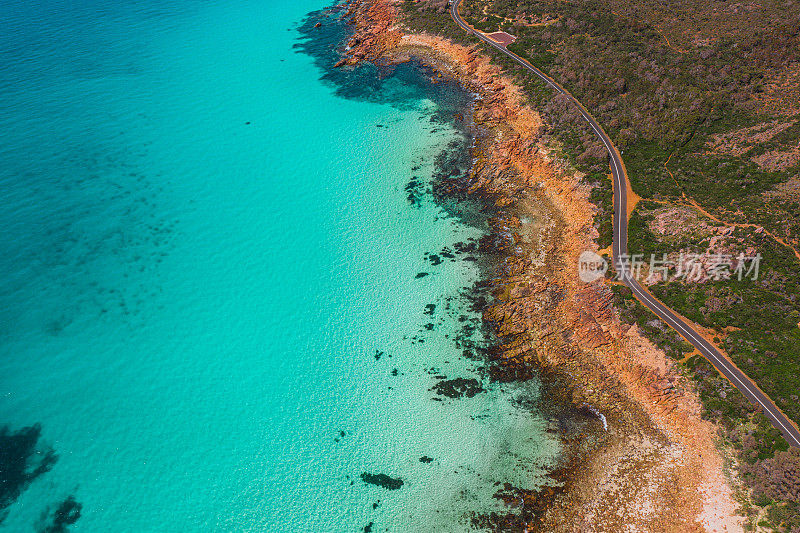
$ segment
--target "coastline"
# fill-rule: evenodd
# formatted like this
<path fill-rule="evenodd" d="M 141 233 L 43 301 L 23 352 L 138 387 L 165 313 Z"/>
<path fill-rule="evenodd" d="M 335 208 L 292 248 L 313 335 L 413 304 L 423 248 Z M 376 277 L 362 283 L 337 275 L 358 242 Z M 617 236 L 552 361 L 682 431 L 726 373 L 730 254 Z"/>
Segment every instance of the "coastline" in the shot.
<path fill-rule="evenodd" d="M 518 492 L 528 512 L 494 525 L 535 527 L 542 531 L 617 530 L 626 525 L 650 531 L 740 531 L 741 523 L 725 463 L 715 443 L 716 428 L 700 418 L 700 404 L 695 391 L 667 357 L 633 328 L 621 322 L 608 285 L 603 280 L 584 285 L 576 275 L 577 256 L 584 250 L 597 251 L 590 190 L 568 164 L 552 155 L 552 142 L 537 111 L 526 106 L 522 92 L 504 72 L 474 47 L 465 47 L 436 36 L 403 32 L 396 6 L 387 0 L 350 0 L 344 16 L 356 27 L 340 68 L 366 61 L 382 65 L 417 59 L 478 95 L 472 117 L 478 133 L 466 192 L 493 204 L 501 213 L 492 219 L 491 232 L 503 243 L 495 249 L 502 267 L 499 276 L 487 281 L 494 298 L 483 316 L 500 341 L 494 352 L 498 365 L 496 379 L 513 379 L 534 369 L 546 377 L 548 401 L 565 409 L 588 412 L 596 420 L 579 428 L 558 427 L 566 450 L 561 467 L 551 475 L 562 486 L 536 494 Z"/>

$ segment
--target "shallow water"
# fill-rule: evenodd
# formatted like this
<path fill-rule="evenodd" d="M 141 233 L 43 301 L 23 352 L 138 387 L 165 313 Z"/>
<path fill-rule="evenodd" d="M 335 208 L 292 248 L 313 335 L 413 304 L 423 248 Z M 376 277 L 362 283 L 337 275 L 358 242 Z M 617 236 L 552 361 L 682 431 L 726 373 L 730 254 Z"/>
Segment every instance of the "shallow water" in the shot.
<path fill-rule="evenodd" d="M 458 213 L 435 202 L 428 189 L 436 173 L 462 170 L 470 138 L 453 117 L 469 103 L 469 95 L 448 84 L 429 85 L 424 71 L 409 63 L 387 74 L 368 67 L 352 72 L 328 69 L 346 29 L 327 16 L 319 35 L 310 34 L 306 14 L 325 6 L 318 1 L 141 2 L 12 2 L 0 6 L 5 31 L 0 34 L 0 189 L 2 196 L 0 254 L 0 422 L 13 430 L 41 422 L 43 446 L 52 446 L 59 461 L 22 492 L 3 523 L 10 532 L 40 527 L 42 514 L 72 493 L 84 507 L 73 531 L 361 531 L 371 522 L 374 530 L 464 531 L 472 513 L 504 509 L 493 496 L 496 480 L 531 489 L 542 484 L 559 451 L 535 408 L 539 382 L 491 384 L 480 357 L 465 357 L 488 343 L 467 293 L 480 275 L 480 264 L 454 250 L 483 236 L 487 225 L 471 205 Z M 458 378 L 476 381 L 482 390 L 471 397 L 450 398 L 431 390 L 439 381 Z M 403 480 L 395 491 L 363 482 L 364 472 Z"/>

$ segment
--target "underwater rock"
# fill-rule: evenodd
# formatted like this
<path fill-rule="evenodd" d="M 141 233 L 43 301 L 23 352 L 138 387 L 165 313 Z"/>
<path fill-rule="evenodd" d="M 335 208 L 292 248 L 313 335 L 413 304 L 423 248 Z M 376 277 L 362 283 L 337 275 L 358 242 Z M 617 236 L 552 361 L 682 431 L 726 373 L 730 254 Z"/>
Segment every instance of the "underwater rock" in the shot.
<path fill-rule="evenodd" d="M 441 381 L 431 388 L 436 394 L 446 396 L 450 398 L 457 398 L 465 396 L 469 398 L 473 397 L 477 394 L 484 391 L 479 381 L 474 378 L 456 378 L 454 379 Z"/>
<path fill-rule="evenodd" d="M 401 488 L 404 484 L 403 480 L 399 478 L 393 478 L 383 473 L 377 474 L 372 474 L 365 472 L 361 474 L 361 479 L 366 483 L 375 485 L 390 490 L 396 490 Z"/>
<path fill-rule="evenodd" d="M 6 516 L 3 510 L 13 503 L 27 487 L 34 480 L 51 469 L 57 460 L 57 456 L 51 448 L 43 449 L 38 445 L 42 427 L 38 424 L 35 425 L 23 428 L 16 432 L 10 432 L 7 426 L 0 428 L 0 524 Z"/>
<path fill-rule="evenodd" d="M 72 525 L 81 517 L 82 504 L 76 501 L 74 496 L 69 495 L 58 507 L 54 513 L 50 523 L 41 529 L 41 533 L 66 533 L 68 530 L 67 526 Z"/>

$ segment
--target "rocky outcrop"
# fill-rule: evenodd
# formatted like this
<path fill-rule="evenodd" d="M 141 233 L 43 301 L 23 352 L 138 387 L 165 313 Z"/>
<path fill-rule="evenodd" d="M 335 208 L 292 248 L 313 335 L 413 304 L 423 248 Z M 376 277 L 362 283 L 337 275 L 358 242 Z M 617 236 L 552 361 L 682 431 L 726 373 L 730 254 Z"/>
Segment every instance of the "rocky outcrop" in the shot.
<path fill-rule="evenodd" d="M 396 15 L 394 7 L 389 2 L 350 2 L 343 17 L 356 28 L 348 43 L 344 57 L 334 66 L 354 65 L 364 61 L 376 63 L 386 63 L 394 52 L 402 35 L 396 28 Z"/>

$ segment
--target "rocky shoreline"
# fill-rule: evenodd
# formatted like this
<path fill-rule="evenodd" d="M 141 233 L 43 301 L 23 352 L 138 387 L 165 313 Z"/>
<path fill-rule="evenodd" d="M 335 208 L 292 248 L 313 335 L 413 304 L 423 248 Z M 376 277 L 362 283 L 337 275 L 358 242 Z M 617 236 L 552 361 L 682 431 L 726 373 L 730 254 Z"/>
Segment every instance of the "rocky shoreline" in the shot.
<path fill-rule="evenodd" d="M 565 162 L 552 155 L 552 142 L 538 113 L 526 105 L 522 92 L 505 73 L 475 47 L 464 47 L 436 36 L 404 32 L 397 7 L 391 0 L 351 0 L 345 4 L 345 18 L 355 27 L 344 56 L 336 65 L 344 68 L 364 61 L 384 65 L 415 59 L 435 70 L 432 82 L 442 77 L 455 79 L 477 95 L 472 120 L 478 133 L 472 154 L 473 166 L 465 180 L 444 184 L 455 191 L 488 201 L 496 215 L 489 220 L 499 272 L 486 282 L 492 298 L 484 310 L 484 319 L 500 341 L 493 351 L 495 380 L 515 380 L 537 372 L 545 377 L 550 414 L 564 442 L 565 453 L 561 467 L 550 475 L 556 480 L 554 487 L 535 494 L 507 487 L 497 493 L 499 499 L 524 502 L 522 513 L 484 517 L 475 525 L 502 531 L 696 531 L 742 531 L 726 461 L 715 445 L 716 428 L 700 417 L 700 403 L 690 383 L 664 354 L 619 318 L 607 280 L 583 283 L 577 277 L 577 256 L 585 250 L 597 251 L 590 189 Z M 559 410 L 584 413 L 593 422 L 576 427 L 559 425 Z"/>

